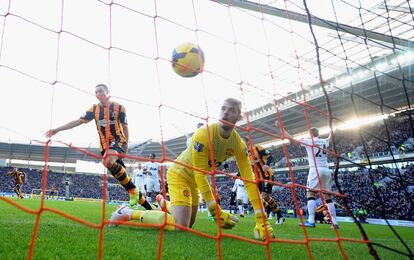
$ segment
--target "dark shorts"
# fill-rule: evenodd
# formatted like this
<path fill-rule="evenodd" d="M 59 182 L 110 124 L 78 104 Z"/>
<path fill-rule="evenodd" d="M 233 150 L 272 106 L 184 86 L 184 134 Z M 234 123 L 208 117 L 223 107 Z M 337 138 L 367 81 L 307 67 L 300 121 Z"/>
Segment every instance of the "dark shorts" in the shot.
<path fill-rule="evenodd" d="M 259 182 L 258 184 L 258 188 L 261 193 L 264 192 L 271 194 L 272 192 L 272 185 L 271 183 L 263 182 Z"/>
<path fill-rule="evenodd" d="M 326 223 L 326 221 L 324 217 L 325 217 L 323 213 L 324 212 L 315 212 L 315 221 L 319 221 L 321 223 Z"/>
<path fill-rule="evenodd" d="M 236 205 L 236 192 L 232 192 L 230 195 L 230 205 Z"/>
<path fill-rule="evenodd" d="M 124 143 L 115 142 L 111 142 L 109 145 L 109 149 L 112 149 L 118 152 L 119 153 L 125 154 L 125 150 L 126 144 Z M 123 158 L 119 158 L 115 161 L 124 167 L 125 169 L 126 167 L 122 159 Z M 101 153 L 102 157 L 105 154 L 106 150 L 102 150 Z"/>

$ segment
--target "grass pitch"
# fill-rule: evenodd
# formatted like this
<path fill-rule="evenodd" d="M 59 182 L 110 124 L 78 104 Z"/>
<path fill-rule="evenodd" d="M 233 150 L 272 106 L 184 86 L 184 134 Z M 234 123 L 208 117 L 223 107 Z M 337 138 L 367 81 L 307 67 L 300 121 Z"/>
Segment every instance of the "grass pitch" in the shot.
<path fill-rule="evenodd" d="M 242 237 L 242 240 L 229 237 L 223 237 L 219 240 L 202 236 L 196 233 L 166 231 L 162 233 L 159 229 L 126 225 L 115 227 L 105 226 L 102 233 L 99 228 L 102 222 L 102 203 L 97 202 L 75 201 L 76 202 L 46 200 L 44 207 L 57 210 L 96 226 L 91 227 L 45 209 L 40 215 L 39 224 L 32 259 L 95 259 L 99 257 L 100 246 L 99 239 L 102 235 L 102 259 L 157 259 L 159 250 L 163 259 L 218 259 L 219 255 L 224 259 L 267 259 L 268 255 L 273 259 L 298 259 L 309 258 L 306 247 L 304 230 L 298 226 L 299 219 L 288 219 L 284 225 L 273 225 L 278 240 L 270 243 L 268 252 L 265 244 L 255 243 L 251 239 L 253 234 L 254 218 L 250 216 L 241 219 L 239 224 L 233 230 L 223 230 L 223 233 Z M 4 200 L 0 200 L 0 259 L 27 259 L 36 221 L 37 215 L 28 213 L 14 205 Z M 363 224 L 371 241 L 375 242 L 408 254 L 408 251 L 387 226 Z M 312 255 L 315 259 L 341 259 L 343 256 L 336 241 L 318 241 L 311 240 L 308 245 Z M 348 258 L 353 259 L 371 259 L 366 244 L 341 240 L 340 244 Z M 199 213 L 194 229 L 207 235 L 217 237 L 218 229 L 215 223 L 207 218 L 206 213 Z M 336 239 L 336 233 L 327 225 L 319 225 L 314 229 L 306 229 L 307 233 L 310 238 Z M 361 240 L 361 235 L 356 225 L 352 223 L 340 223 L 339 233 L 341 238 Z M 394 227 L 410 249 L 414 250 L 414 228 Z M 381 259 L 408 259 L 408 256 L 375 245 L 375 247 Z M 39 199 L 11 200 L 26 209 L 38 211 L 42 203 Z M 107 205 L 105 218 L 109 219 L 116 205 Z M 285 240 L 298 243 L 287 243 Z"/>

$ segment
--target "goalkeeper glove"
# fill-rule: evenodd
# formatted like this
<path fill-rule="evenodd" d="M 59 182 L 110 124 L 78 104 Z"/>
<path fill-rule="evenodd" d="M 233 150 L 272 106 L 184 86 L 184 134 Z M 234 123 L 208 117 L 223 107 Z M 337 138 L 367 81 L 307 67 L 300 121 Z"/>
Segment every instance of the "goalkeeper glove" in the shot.
<path fill-rule="evenodd" d="M 227 212 L 222 211 L 220 207 L 221 206 L 218 206 L 219 212 L 219 216 L 221 227 L 224 229 L 230 229 L 232 228 L 238 223 L 239 219 L 235 216 Z M 216 211 L 216 203 L 214 202 L 210 203 L 209 204 L 208 209 L 215 221 L 217 222 Z"/>
<path fill-rule="evenodd" d="M 256 224 L 253 231 L 254 231 L 254 235 L 255 239 L 262 240 L 266 240 L 266 229 L 269 235 L 269 238 L 275 238 L 275 235 L 273 229 L 271 225 L 268 221 L 266 217 L 261 214 L 261 212 L 257 213 L 255 215 Z"/>

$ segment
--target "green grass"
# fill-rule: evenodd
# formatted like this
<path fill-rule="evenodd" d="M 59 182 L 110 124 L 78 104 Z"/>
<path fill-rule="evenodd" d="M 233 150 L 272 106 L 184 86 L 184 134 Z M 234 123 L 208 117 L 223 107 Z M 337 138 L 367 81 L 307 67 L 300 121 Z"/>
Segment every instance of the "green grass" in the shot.
<path fill-rule="evenodd" d="M 49 211 L 43 211 L 39 221 L 39 226 L 33 253 L 33 259 L 94 259 L 98 258 L 100 229 L 90 227 Z M 103 233 L 102 254 L 104 259 L 157 259 L 160 236 L 160 230 L 141 227 L 123 225 L 118 227 L 105 227 Z M 26 259 L 29 253 L 29 248 L 37 215 L 27 213 L 4 200 L 0 200 L 0 259 Z M 218 259 L 218 244 L 216 240 L 202 237 L 190 232 L 177 232 L 167 231 L 163 234 L 161 255 L 163 259 Z M 101 224 L 102 203 L 79 201 L 75 202 L 59 201 L 45 201 L 45 207 L 53 208 L 97 225 Z M 225 237 L 221 241 L 221 254 L 224 259 L 267 259 L 266 246 Z M 408 252 L 387 226 L 372 225 L 363 225 L 370 240 L 404 252 Z M 291 244 L 283 242 L 271 242 L 270 247 L 270 254 L 272 259 L 300 259 L 309 257 L 304 244 Z M 339 259 L 343 258 L 336 242 L 312 241 L 308 243 L 314 259 Z M 298 227 L 298 219 L 288 219 L 284 226 L 273 226 L 278 239 L 286 239 L 298 241 L 303 241 L 305 237 L 303 229 Z M 365 244 L 343 241 L 341 243 L 349 259 L 371 259 Z M 232 230 L 223 232 L 251 239 L 254 222 L 253 217 L 246 217 Z M 217 234 L 218 230 L 214 222 L 209 221 L 205 213 L 199 213 L 194 229 L 212 235 Z M 310 238 L 336 238 L 335 232 L 327 225 L 319 225 L 314 229 L 306 229 Z M 360 240 L 361 236 L 355 224 L 351 223 L 341 223 L 340 237 Z M 394 227 L 400 236 L 405 240 L 409 248 L 414 249 L 414 228 Z M 408 257 L 377 246 L 375 248 L 382 259 L 407 259 Z M 35 199 L 13 200 L 27 209 L 38 210 L 40 206 L 40 200 Z M 111 212 L 115 209 L 115 205 L 108 205 L 106 209 L 106 218 L 110 217 Z"/>

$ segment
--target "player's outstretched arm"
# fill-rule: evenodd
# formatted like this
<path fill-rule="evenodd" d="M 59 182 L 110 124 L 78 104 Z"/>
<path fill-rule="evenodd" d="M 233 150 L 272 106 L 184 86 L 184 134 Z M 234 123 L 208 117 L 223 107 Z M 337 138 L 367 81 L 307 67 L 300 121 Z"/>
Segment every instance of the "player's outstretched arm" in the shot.
<path fill-rule="evenodd" d="M 332 134 L 334 130 L 332 128 L 332 132 L 330 132 L 327 138 L 327 142 L 330 144 L 331 143 L 332 135 Z"/>
<path fill-rule="evenodd" d="M 50 138 L 59 132 L 62 131 L 66 130 L 71 129 L 80 125 L 84 123 L 83 122 L 81 119 L 76 119 L 61 126 L 57 128 L 53 129 L 51 129 L 45 133 L 45 136 L 49 138 Z"/>

